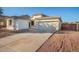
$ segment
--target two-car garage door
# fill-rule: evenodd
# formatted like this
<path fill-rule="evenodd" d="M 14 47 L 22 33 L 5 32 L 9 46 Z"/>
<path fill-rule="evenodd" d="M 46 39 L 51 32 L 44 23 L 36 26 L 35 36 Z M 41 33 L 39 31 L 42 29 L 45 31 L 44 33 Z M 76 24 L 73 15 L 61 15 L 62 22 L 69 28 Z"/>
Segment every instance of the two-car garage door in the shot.
<path fill-rule="evenodd" d="M 38 29 L 43 32 L 52 32 L 56 31 L 57 27 L 56 29 L 57 25 L 56 24 L 58 23 L 54 22 L 46 22 L 42 21 L 44 22 L 38 22 L 37 25 Z"/>

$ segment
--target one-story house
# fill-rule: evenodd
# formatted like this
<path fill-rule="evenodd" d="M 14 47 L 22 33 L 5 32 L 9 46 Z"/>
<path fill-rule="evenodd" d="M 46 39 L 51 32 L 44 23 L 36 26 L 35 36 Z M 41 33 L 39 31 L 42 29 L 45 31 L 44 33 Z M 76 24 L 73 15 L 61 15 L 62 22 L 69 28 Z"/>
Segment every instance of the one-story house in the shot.
<path fill-rule="evenodd" d="M 55 31 L 57 31 L 61 29 L 61 24 L 62 22 L 61 17 L 55 16 L 48 16 L 41 14 L 37 14 L 33 15 L 31 19 L 33 24 L 31 24 L 39 30 L 40 29 L 42 31 L 50 32 Z"/>
<path fill-rule="evenodd" d="M 61 26 L 62 22 L 61 17 L 55 16 L 49 16 L 42 14 L 34 14 L 34 15 L 30 17 L 31 16 L 26 15 L 18 16 L 7 16 L 3 17 L 3 20 L 2 21 L 5 26 L 6 29 L 11 30 L 17 30 L 30 29 L 34 28 L 35 30 L 39 30 L 45 32 L 43 31 L 48 32 L 57 31 L 61 29 Z M 2 24 L 1 22 L 0 24 Z"/>
<path fill-rule="evenodd" d="M 7 26 L 5 27 L 9 30 L 16 30 L 29 29 L 30 27 L 30 16 L 26 15 L 22 15 L 24 16 L 14 16 L 10 17 L 7 19 L 6 20 Z"/>

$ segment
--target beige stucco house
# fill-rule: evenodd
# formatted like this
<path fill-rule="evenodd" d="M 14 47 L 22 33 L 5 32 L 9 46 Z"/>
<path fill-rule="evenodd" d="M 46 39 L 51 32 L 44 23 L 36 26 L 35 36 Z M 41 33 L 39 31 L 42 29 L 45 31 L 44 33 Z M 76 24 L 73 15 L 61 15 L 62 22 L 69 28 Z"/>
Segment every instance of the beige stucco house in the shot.
<path fill-rule="evenodd" d="M 61 29 L 61 24 L 62 22 L 61 17 L 55 16 L 49 16 L 42 14 L 35 14 L 31 16 L 31 17 L 27 15 L 17 16 L 9 16 L 11 17 L 7 16 L 1 16 L 0 19 L 0 25 L 4 25 L 6 29 L 11 30 L 19 30 L 28 29 L 32 29 L 33 28 L 35 30 L 43 31 L 44 32 L 48 32 L 57 31 Z"/>
<path fill-rule="evenodd" d="M 36 14 L 32 16 L 31 19 L 33 24 L 32 25 L 39 30 L 48 32 L 57 31 L 61 29 L 61 24 L 62 22 L 61 17 L 55 16 L 49 16 L 42 14 Z"/>

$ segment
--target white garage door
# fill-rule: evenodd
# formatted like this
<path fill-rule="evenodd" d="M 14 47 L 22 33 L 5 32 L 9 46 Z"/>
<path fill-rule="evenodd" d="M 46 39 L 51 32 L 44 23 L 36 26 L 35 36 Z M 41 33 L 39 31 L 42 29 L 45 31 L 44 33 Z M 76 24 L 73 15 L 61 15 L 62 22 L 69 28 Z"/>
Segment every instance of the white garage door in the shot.
<path fill-rule="evenodd" d="M 25 29 L 29 29 L 29 22 L 28 22 L 25 20 L 17 20 L 16 23 L 16 29 L 19 30 Z"/>
<path fill-rule="evenodd" d="M 40 31 L 47 32 L 52 32 L 56 30 L 56 28 L 53 24 L 53 22 L 42 22 L 38 23 L 38 28 Z"/>

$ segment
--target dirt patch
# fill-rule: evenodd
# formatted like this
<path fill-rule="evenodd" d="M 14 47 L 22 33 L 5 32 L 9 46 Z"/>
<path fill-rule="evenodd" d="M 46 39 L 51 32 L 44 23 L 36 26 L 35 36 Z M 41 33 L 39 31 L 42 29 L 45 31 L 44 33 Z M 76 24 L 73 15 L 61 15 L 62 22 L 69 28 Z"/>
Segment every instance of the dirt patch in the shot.
<path fill-rule="evenodd" d="M 79 51 L 79 32 L 71 31 L 62 31 L 58 32 L 56 34 L 52 35 L 52 37 L 47 40 L 37 51 L 40 52 L 74 52 Z"/>
<path fill-rule="evenodd" d="M 3 29 L 0 29 L 0 38 L 1 38 L 12 35 L 16 34 L 16 32 L 11 31 Z"/>

